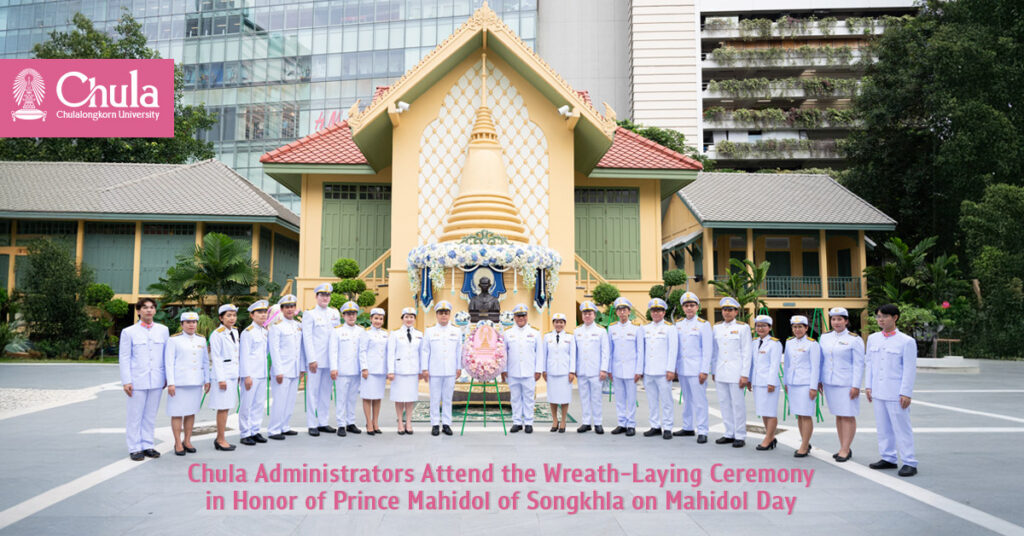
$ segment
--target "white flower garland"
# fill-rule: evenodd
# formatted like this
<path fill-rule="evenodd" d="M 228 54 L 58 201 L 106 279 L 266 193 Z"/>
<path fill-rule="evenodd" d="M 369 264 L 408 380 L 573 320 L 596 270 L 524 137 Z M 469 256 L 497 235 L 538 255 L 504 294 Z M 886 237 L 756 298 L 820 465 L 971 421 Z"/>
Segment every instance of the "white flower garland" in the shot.
<path fill-rule="evenodd" d="M 419 293 L 421 286 L 420 275 L 422 268 L 429 268 L 430 281 L 435 289 L 445 289 L 445 273 L 448 268 L 459 268 L 466 272 L 478 266 L 501 266 L 513 269 L 522 278 L 526 288 L 535 288 L 537 269 L 546 270 L 546 291 L 549 298 L 558 286 L 558 269 L 561 265 L 562 259 L 558 252 L 552 249 L 536 245 L 514 244 L 478 244 L 455 242 L 425 244 L 410 251 L 408 258 L 410 285 L 413 293 Z"/>

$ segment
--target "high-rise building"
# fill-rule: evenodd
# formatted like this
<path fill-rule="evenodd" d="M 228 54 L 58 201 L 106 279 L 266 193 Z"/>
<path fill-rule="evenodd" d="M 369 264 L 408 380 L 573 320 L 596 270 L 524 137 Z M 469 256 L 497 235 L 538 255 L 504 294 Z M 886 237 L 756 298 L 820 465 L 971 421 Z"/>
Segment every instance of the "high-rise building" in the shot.
<path fill-rule="evenodd" d="M 460 26 L 484 0 L 85 0 L 32 1 L 28 0 L 0 0 L 0 52 L 4 58 L 31 58 L 33 45 L 47 40 L 52 31 L 67 31 L 74 13 L 80 12 L 90 18 L 98 29 L 112 32 L 124 8 L 141 24 L 149 46 L 182 66 L 185 77 L 185 104 L 204 104 L 220 116 L 219 122 L 200 136 L 213 142 L 218 158 L 297 213 L 299 208 L 298 198 L 262 172 L 258 159 L 262 154 L 347 117 L 348 110 L 357 99 L 368 105 L 377 86 L 387 86 Z M 530 46 L 535 46 L 538 0 L 489 0 L 488 5 Z"/>

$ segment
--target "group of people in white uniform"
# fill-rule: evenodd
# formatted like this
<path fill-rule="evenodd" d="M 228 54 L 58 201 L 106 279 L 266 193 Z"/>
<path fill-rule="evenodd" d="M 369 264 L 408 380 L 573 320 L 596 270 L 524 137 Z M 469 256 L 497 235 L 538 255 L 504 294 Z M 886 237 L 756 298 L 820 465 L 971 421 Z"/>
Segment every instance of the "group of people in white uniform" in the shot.
<path fill-rule="evenodd" d="M 912 476 L 917 470 L 909 412 L 916 368 L 916 342 L 895 328 L 900 310 L 890 303 L 875 310 L 880 331 L 864 340 L 847 330 L 849 313 L 839 306 L 828 311 L 832 330 L 818 341 L 808 337 L 809 319 L 799 314 L 790 319 L 793 335 L 783 343 L 771 335 L 773 320 L 768 314 L 755 316 L 753 336 L 749 324 L 737 320 L 741 304 L 731 296 L 720 300 L 723 321 L 713 325 L 698 315 L 701 300 L 690 291 L 679 299 L 684 317 L 673 324 L 665 321 L 667 302 L 657 297 L 648 302 L 651 322 L 638 326 L 629 320 L 634 306 L 622 296 L 611 304 L 619 320 L 606 328 L 595 322 L 599 309 L 591 300 L 579 305 L 583 324 L 569 334 L 564 313 L 552 315 L 552 330 L 544 334 L 528 324 L 528 307 L 519 304 L 512 310 L 515 324 L 504 332 L 506 360 L 501 377 L 509 384 L 513 432 L 533 433 L 536 382 L 544 377 L 552 416 L 551 432 L 565 433 L 574 380 L 578 385 L 582 416 L 576 432 L 603 434 L 602 383 L 611 382 L 616 404 L 616 426 L 610 434 L 636 435 L 637 383 L 643 381 L 649 407 L 647 437 L 696 436 L 697 443 L 708 442 L 707 378 L 715 382 L 725 432 L 715 443 L 744 447 L 747 427 L 745 391 L 752 390 L 755 409 L 764 421 L 765 435 L 757 450 L 775 449 L 780 395 L 785 390 L 790 410 L 797 417 L 801 443 L 794 456 L 808 456 L 818 395 L 823 397 L 835 418 L 840 447 L 833 457 L 838 463 L 851 459 L 862 385 L 868 402 L 874 402 L 881 460 L 870 465 L 874 469 L 900 468 L 899 476 Z M 153 429 L 163 387 L 167 388 L 175 455 L 197 452 L 191 442 L 194 420 L 204 397 L 217 414 L 216 450 L 235 450 L 224 437 L 228 412 L 237 406 L 241 443 L 249 446 L 297 435 L 290 427 L 301 372 L 305 372 L 306 421 L 309 436 L 362 434 L 356 423 L 356 402 L 361 398 L 367 435 L 380 434 L 379 415 L 387 381 L 396 411 L 398 435 L 413 435 L 411 419 L 421 379 L 429 384 L 431 435 L 451 435 L 453 385 L 461 374 L 463 331 L 450 322 L 452 305 L 444 300 L 433 307 L 437 323 L 422 332 L 415 328 L 417 309 L 403 308 L 399 329 L 384 330 L 384 309 L 370 310 L 371 327 L 364 329 L 355 322 L 361 308 L 350 300 L 338 310 L 329 306 L 333 286 L 327 282 L 315 288 L 317 304 L 296 321 L 296 296 L 280 297 L 280 317 L 265 328 L 270 303 L 261 299 L 248 307 L 253 322 L 241 333 L 236 329 L 237 307 L 227 303 L 218 309 L 221 325 L 210 335 L 209 344 L 197 333 L 198 313 L 181 313 L 181 332 L 169 337 L 167 327 L 154 323 L 155 301 L 143 297 L 136 305 L 141 320 L 121 333 L 120 374 L 128 398 L 127 443 L 133 461 L 160 455 L 153 447 Z M 672 382 L 679 381 L 682 401 L 681 428 L 673 432 L 675 410 Z M 267 438 L 260 433 L 269 385 L 271 400 Z M 328 422 L 333 392 L 336 428 Z"/>

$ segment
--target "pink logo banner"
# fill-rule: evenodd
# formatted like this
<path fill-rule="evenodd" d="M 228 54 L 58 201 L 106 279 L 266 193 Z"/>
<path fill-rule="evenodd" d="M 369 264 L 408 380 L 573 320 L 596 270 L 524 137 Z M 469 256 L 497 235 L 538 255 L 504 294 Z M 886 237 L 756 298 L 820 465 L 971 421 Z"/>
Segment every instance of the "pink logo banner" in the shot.
<path fill-rule="evenodd" d="M 6 96 L 0 95 L 0 137 L 174 137 L 174 68 L 172 59 L 2 59 L 0 63 L 0 89 L 5 85 L 11 90 Z"/>

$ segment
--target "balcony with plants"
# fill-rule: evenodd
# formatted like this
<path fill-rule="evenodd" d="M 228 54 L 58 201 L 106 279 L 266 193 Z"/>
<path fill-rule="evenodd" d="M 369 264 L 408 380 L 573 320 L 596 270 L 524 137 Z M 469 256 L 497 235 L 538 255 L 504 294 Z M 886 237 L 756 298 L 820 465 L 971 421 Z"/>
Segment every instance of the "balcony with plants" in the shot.
<path fill-rule="evenodd" d="M 709 40 L 730 40 L 753 41 L 790 38 L 821 37 L 859 37 L 881 35 L 888 26 L 906 23 L 912 16 L 850 17 L 842 19 L 835 17 L 818 18 L 814 16 L 797 18 L 785 15 L 774 20 L 766 18 L 742 19 L 735 17 L 707 17 L 701 29 L 701 38 Z"/>
<path fill-rule="evenodd" d="M 857 126 L 858 122 L 851 109 L 823 108 L 769 108 L 753 109 L 747 108 L 729 109 L 719 106 L 705 108 L 703 115 L 705 129 L 727 130 L 732 129 L 785 130 L 847 130 Z"/>
<path fill-rule="evenodd" d="M 726 45 L 702 54 L 702 69 L 707 70 L 784 68 L 793 68 L 825 70 L 842 70 L 861 69 L 875 59 L 866 48 L 846 46 L 815 46 L 805 45 L 794 48 L 771 47 L 753 48 L 743 48 Z"/>
<path fill-rule="evenodd" d="M 828 100 L 851 98 L 858 94 L 861 81 L 857 78 L 801 77 L 771 79 L 762 77 L 736 79 L 712 79 L 706 83 L 701 96 L 706 101 L 769 100 L 773 99 L 790 101 L 807 99 Z"/>

